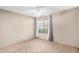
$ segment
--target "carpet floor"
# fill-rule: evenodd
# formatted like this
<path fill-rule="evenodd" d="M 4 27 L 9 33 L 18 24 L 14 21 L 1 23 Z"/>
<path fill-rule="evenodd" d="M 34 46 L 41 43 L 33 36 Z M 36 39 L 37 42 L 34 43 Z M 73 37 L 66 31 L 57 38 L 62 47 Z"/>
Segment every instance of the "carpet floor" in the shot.
<path fill-rule="evenodd" d="M 34 38 L 36 39 L 33 39 L 26 41 L 21 42 L 10 46 L 2 49 L 0 49 L 0 52 L 9 53 L 43 53 L 41 52 L 46 53 L 78 53 L 79 51 L 79 49 L 77 48 L 76 48 L 69 46 L 61 44 L 54 42 L 52 42 L 45 40 Z"/>

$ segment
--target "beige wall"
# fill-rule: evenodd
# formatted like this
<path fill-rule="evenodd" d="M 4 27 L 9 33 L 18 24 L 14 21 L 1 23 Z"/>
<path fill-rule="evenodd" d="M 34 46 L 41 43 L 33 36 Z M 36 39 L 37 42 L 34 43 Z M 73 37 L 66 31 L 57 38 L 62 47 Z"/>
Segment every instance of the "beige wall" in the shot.
<path fill-rule="evenodd" d="M 14 44 L 18 42 L 30 39 L 34 37 L 34 22 L 33 18 L 28 17 L 24 15 L 22 15 L 15 13 L 7 11 L 1 10 L 0 11 L 0 48 L 3 47 L 10 46 L 8 45 Z"/>
<path fill-rule="evenodd" d="M 79 47 L 79 10 L 77 9 L 73 9 L 71 10 L 65 11 L 53 14 L 53 31 L 54 35 L 53 33 L 54 37 L 54 41 L 60 43 L 67 45 L 69 45 L 75 47 Z"/>

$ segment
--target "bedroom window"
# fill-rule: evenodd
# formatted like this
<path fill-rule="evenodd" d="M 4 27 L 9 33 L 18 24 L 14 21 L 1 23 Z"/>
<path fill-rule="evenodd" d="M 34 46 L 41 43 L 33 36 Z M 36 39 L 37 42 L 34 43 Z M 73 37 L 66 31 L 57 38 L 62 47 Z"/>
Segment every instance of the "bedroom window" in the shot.
<path fill-rule="evenodd" d="M 38 33 L 48 33 L 48 20 L 38 20 Z"/>

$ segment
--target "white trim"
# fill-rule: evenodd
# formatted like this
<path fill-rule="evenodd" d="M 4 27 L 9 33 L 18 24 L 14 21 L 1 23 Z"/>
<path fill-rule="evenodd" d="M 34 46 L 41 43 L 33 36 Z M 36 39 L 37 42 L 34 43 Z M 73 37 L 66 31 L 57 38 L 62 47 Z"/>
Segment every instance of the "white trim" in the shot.
<path fill-rule="evenodd" d="M 50 28 L 50 16 L 48 16 L 48 40 L 49 40 Z"/>

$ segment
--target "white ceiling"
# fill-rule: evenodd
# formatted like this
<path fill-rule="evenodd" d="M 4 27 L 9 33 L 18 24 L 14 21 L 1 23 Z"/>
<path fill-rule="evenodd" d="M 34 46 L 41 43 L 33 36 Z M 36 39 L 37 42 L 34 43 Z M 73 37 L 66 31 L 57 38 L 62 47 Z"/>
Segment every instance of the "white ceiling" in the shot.
<path fill-rule="evenodd" d="M 53 13 L 61 11 L 70 9 L 75 8 L 77 7 L 75 6 L 0 6 L 0 9 L 2 9 L 14 12 L 22 14 L 29 16 L 35 17 L 46 16 L 47 16 Z"/>

